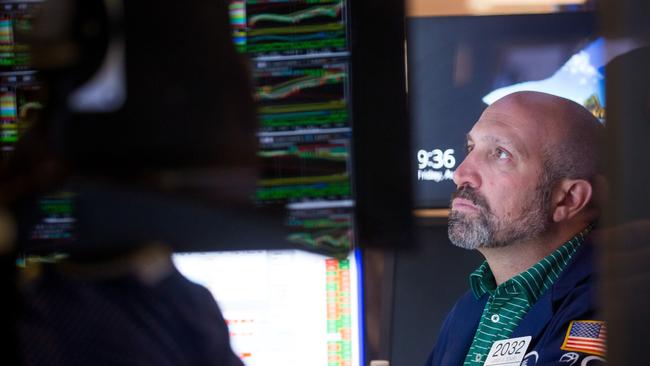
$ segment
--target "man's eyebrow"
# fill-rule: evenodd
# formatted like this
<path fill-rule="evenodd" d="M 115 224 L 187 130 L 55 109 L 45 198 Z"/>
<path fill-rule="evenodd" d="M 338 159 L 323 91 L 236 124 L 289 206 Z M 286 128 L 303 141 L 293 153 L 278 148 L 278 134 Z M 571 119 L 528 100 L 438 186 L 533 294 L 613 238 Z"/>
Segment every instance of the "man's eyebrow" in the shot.
<path fill-rule="evenodd" d="M 491 135 L 487 135 L 487 136 L 482 137 L 481 140 L 492 143 L 508 145 L 513 145 L 506 141 L 495 136 Z M 470 133 L 466 133 L 466 142 L 474 142 L 474 141 Z"/>
<path fill-rule="evenodd" d="M 504 139 L 498 136 L 492 135 L 486 135 L 481 139 L 487 142 L 495 144 L 502 145 L 507 148 L 514 150 L 513 152 L 519 153 L 525 156 L 528 156 L 528 151 L 524 145 L 515 140 L 509 139 Z"/>
<path fill-rule="evenodd" d="M 497 136 L 491 135 L 487 135 L 483 137 L 483 140 L 491 143 L 504 145 L 511 146 L 514 144 L 511 141 L 503 139 Z"/>
<path fill-rule="evenodd" d="M 498 145 L 502 145 L 510 150 L 514 150 L 512 152 L 520 153 L 524 156 L 528 156 L 528 151 L 525 146 L 515 141 L 509 139 L 505 139 L 495 135 L 486 135 L 479 138 L 485 142 Z M 466 144 L 474 143 L 474 139 L 471 137 L 471 132 L 466 134 Z"/>

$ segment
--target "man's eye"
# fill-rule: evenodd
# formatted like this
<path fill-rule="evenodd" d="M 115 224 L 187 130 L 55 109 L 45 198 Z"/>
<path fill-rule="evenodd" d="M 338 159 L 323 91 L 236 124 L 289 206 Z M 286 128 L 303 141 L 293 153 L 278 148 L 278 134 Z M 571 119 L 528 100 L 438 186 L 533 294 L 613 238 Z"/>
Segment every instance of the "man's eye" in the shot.
<path fill-rule="evenodd" d="M 508 152 L 500 148 L 497 148 L 495 151 L 495 155 L 496 155 L 498 159 L 509 159 L 511 156 Z"/>
<path fill-rule="evenodd" d="M 472 151 L 474 147 L 473 145 L 466 145 L 466 153 L 468 153 Z"/>

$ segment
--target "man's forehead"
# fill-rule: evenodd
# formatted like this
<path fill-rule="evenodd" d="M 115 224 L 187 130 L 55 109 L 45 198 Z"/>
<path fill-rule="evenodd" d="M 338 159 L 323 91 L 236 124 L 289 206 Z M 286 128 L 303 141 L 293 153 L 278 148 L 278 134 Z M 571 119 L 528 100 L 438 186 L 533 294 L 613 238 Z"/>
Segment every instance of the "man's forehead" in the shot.
<path fill-rule="evenodd" d="M 534 139 L 543 138 L 546 142 L 561 135 L 566 127 L 567 120 L 565 111 L 568 103 L 572 102 L 548 94 L 531 92 L 519 92 L 507 96 L 490 105 L 483 113 L 474 127 L 483 127 L 493 129 L 500 128 L 504 131 L 510 131 L 525 139 L 530 137 Z"/>
<path fill-rule="evenodd" d="M 537 128 L 535 121 L 532 121 L 528 118 L 507 113 L 486 111 L 474 125 L 471 132 L 484 134 L 488 132 L 499 132 L 505 134 L 511 134 L 522 135 L 534 133 Z"/>
<path fill-rule="evenodd" d="M 529 153 L 530 147 L 540 144 L 543 139 L 542 132 L 543 130 L 536 120 L 525 115 L 500 112 L 487 110 L 475 124 L 467 136 L 468 140 L 476 142 L 480 141 L 490 143 L 507 144 L 525 153 Z"/>

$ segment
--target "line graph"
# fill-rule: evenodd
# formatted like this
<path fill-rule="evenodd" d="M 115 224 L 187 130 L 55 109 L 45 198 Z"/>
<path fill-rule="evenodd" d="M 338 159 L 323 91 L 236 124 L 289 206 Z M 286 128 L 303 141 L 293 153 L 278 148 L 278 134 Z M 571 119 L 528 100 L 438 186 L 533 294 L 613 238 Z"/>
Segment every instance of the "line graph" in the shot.
<path fill-rule="evenodd" d="M 256 90 L 255 95 L 258 100 L 275 99 L 285 98 L 290 95 L 298 93 L 305 89 L 317 87 L 328 84 L 335 84 L 342 83 L 346 76 L 344 72 L 340 71 L 329 71 L 321 75 L 307 75 L 274 85 L 262 86 Z"/>
<path fill-rule="evenodd" d="M 302 41 L 323 40 L 340 37 L 345 35 L 342 27 L 326 27 L 329 29 L 333 28 L 337 31 L 331 32 L 324 32 L 309 33 L 302 35 L 285 35 L 275 34 L 254 36 L 248 37 L 251 42 L 275 41 L 288 42 L 298 42 Z"/>
<path fill-rule="evenodd" d="M 304 20 L 320 16 L 335 18 L 339 16 L 343 5 L 341 1 L 340 3 L 332 5 L 318 6 L 287 14 L 281 14 L 265 13 L 256 15 L 249 18 L 248 24 L 252 26 L 258 22 L 267 20 L 275 22 L 288 23 L 296 24 Z"/>
<path fill-rule="evenodd" d="M 268 150 L 264 150 L 259 153 L 260 157 L 267 158 L 290 157 L 296 157 L 310 160 L 317 159 L 337 161 L 346 161 L 349 155 L 348 149 L 345 145 L 335 144 L 323 144 L 321 145 L 301 145 L 303 146 L 296 145 L 290 146 L 284 149 Z"/>
<path fill-rule="evenodd" d="M 319 24 L 300 26 L 298 27 L 294 26 L 278 27 L 270 28 L 252 29 L 247 32 L 249 36 L 269 35 L 272 34 L 274 35 L 279 34 L 290 34 L 305 33 L 325 31 L 339 31 L 344 29 L 344 25 L 340 23 L 328 23 L 326 24 Z M 249 37 L 249 42 L 251 39 Z"/>
<path fill-rule="evenodd" d="M 261 186 L 266 187 L 273 187 L 291 185 L 307 185 L 311 184 L 334 183 L 339 183 L 343 182 L 347 183 L 349 177 L 347 173 L 336 174 L 324 176 L 310 176 L 292 177 L 282 178 L 262 179 L 257 183 Z"/>
<path fill-rule="evenodd" d="M 308 185 L 308 184 L 290 186 L 268 187 L 257 189 L 256 198 L 261 201 L 290 201 L 310 199 L 324 199 L 344 197 L 349 197 L 351 193 L 350 184 L 347 182 L 340 182 L 336 183 L 321 183 Z"/>
<path fill-rule="evenodd" d="M 317 59 L 269 63 L 263 68 L 256 69 L 254 76 L 256 83 L 253 95 L 258 102 L 258 110 L 262 130 L 269 131 L 316 127 L 320 128 L 341 127 L 349 125 L 350 114 L 347 100 L 348 64 L 335 59 Z"/>
<path fill-rule="evenodd" d="M 349 167 L 350 146 L 348 142 L 350 135 L 345 133 L 326 133 L 321 135 L 296 137 L 292 136 L 283 136 L 263 141 L 260 146 L 259 156 L 262 179 L 258 180 L 256 195 L 257 201 L 267 203 L 292 202 L 317 199 L 342 199 L 349 198 L 351 194 Z M 293 225 L 324 228 L 323 221 L 314 221 L 312 216 L 304 216 L 304 211 L 300 220 L 293 220 Z M 327 216 L 339 220 L 341 216 Z M 331 228 L 335 226 L 326 225 Z"/>
<path fill-rule="evenodd" d="M 347 33 L 345 5 L 343 0 L 333 1 L 293 1 L 247 2 L 244 12 L 240 10 L 230 18 L 234 28 L 239 26 L 237 40 L 239 48 L 246 52 L 261 56 L 270 55 L 293 55 L 317 52 L 341 52 L 346 50 L 347 42 Z M 243 20 L 241 14 L 246 14 Z M 245 29 L 241 28 L 244 23 Z"/>
<path fill-rule="evenodd" d="M 352 234 L 350 230 L 336 230 L 338 231 L 330 230 L 332 231 L 320 232 L 316 232 L 312 233 L 308 232 L 294 233 L 288 236 L 288 240 L 291 242 L 315 249 L 328 248 L 332 248 L 344 250 L 348 250 L 351 246 L 351 240 Z"/>

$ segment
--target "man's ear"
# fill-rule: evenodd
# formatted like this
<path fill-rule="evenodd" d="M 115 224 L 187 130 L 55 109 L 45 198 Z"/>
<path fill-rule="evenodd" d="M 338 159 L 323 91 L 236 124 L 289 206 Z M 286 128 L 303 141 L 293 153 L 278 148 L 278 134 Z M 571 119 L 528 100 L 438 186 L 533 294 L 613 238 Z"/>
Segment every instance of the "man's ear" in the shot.
<path fill-rule="evenodd" d="M 563 179 L 556 187 L 553 193 L 552 198 L 553 208 L 554 208 L 552 217 L 554 222 L 559 222 L 568 220 L 574 217 L 579 213 L 584 210 L 591 200 L 593 193 L 593 187 L 589 181 L 581 179 Z"/>

